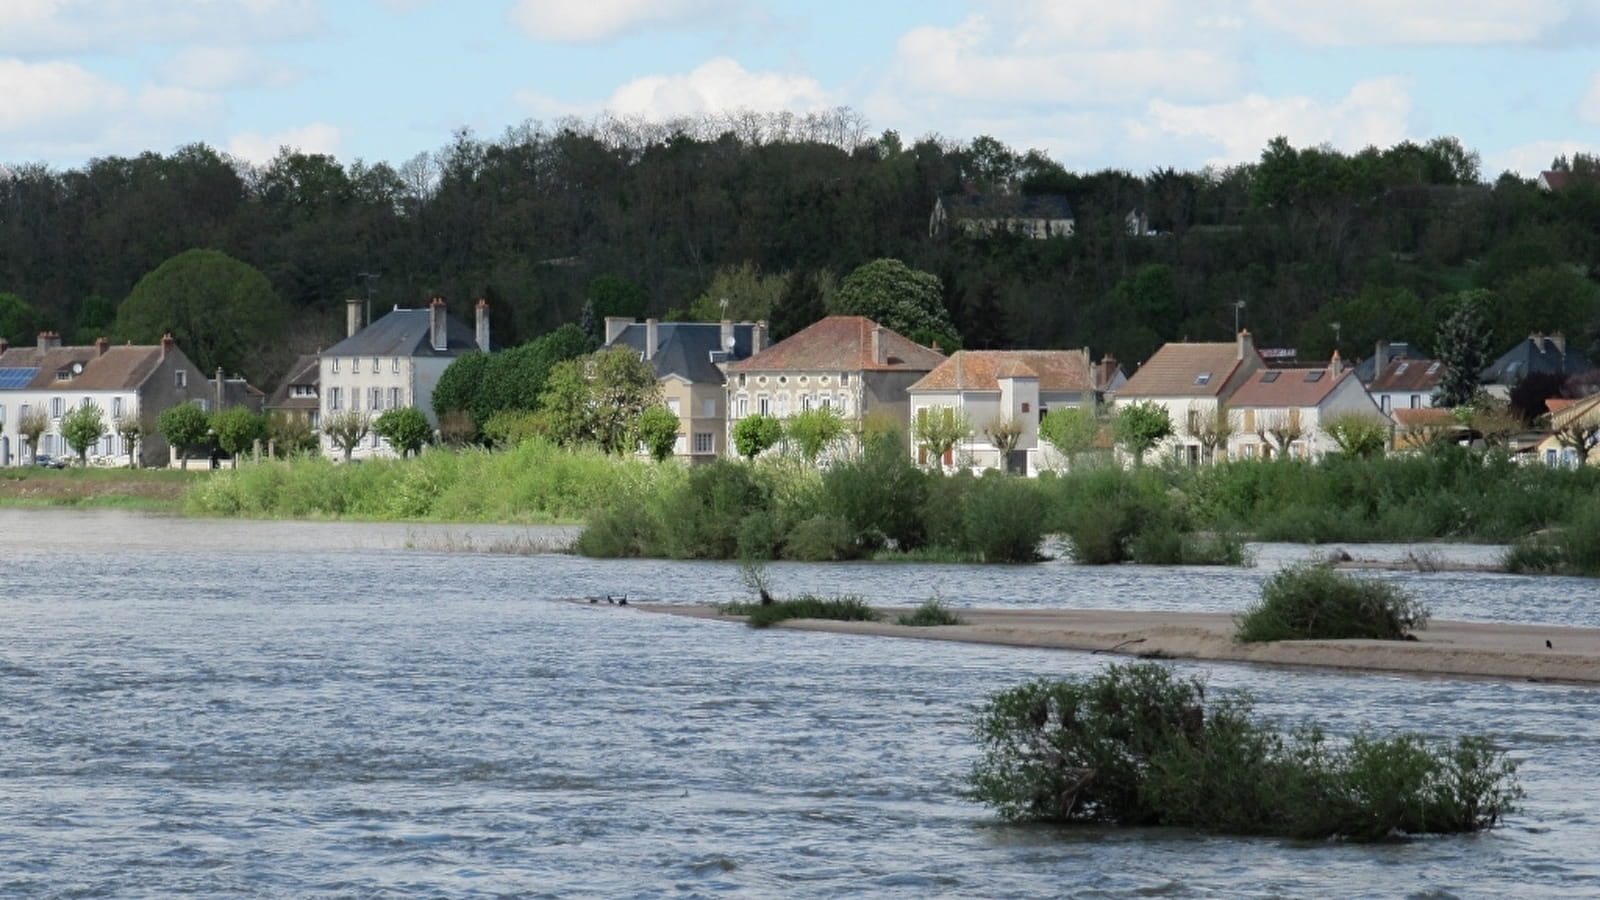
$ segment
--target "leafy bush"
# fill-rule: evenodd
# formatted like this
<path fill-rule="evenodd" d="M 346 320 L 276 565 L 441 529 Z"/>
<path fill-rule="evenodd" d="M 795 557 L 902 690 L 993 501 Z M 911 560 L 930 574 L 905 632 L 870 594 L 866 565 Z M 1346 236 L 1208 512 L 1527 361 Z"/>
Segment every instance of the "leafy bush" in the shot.
<path fill-rule="evenodd" d="M 968 493 L 962 513 L 965 548 L 981 553 L 983 561 L 1018 563 L 1037 561 L 1040 557 L 1038 550 L 1044 536 L 1045 511 L 1043 498 L 1036 484 L 1025 479 L 994 475 L 977 480 Z"/>
<path fill-rule="evenodd" d="M 904 626 L 919 627 L 928 627 L 962 625 L 965 621 L 936 595 L 926 600 L 910 613 L 902 614 L 897 617 L 897 623 Z"/>
<path fill-rule="evenodd" d="M 914 466 L 896 431 L 868 438 L 864 451 L 858 458 L 834 465 L 824 474 L 822 482 L 822 511 L 844 518 L 857 533 L 864 549 L 871 550 L 891 541 L 899 550 L 912 550 L 925 544 L 925 534 L 920 514 L 926 496 L 928 476 Z"/>
<path fill-rule="evenodd" d="M 1384 739 L 1362 733 L 1343 746 L 1332 746 L 1316 726 L 1301 726 L 1286 734 L 1253 717 L 1253 700 L 1243 692 L 1208 696 L 1201 680 L 1177 678 L 1165 667 L 1145 663 L 1112 666 L 1087 681 L 1037 680 L 993 695 L 980 710 L 973 729 L 984 751 L 969 775 L 969 797 L 993 807 L 1004 819 L 1051 822 L 1096 822 L 1133 826 L 1176 826 L 1236 833 L 1379 841 L 1394 834 L 1469 832 L 1489 828 L 1512 810 L 1523 795 L 1515 777 L 1516 766 L 1482 737 L 1463 737 L 1452 747 L 1437 747 L 1410 733 Z"/>
<path fill-rule="evenodd" d="M 1507 552 L 1503 562 L 1508 571 L 1526 573 L 1552 573 L 1595 576 L 1600 574 L 1600 501 L 1591 500 L 1576 509 L 1567 523 L 1547 534 L 1536 535 L 1516 542 Z"/>
<path fill-rule="evenodd" d="M 1429 614 L 1421 603 L 1394 585 L 1371 579 L 1357 578 L 1319 564 L 1303 564 L 1277 572 L 1263 585 L 1261 599 L 1239 618 L 1236 638 L 1246 642 L 1321 639 L 1363 639 L 1400 640 L 1413 639 L 1411 631 L 1425 627 Z"/>
<path fill-rule="evenodd" d="M 718 605 L 718 612 L 724 615 L 747 617 L 748 624 L 754 628 L 765 628 L 790 619 L 824 619 L 848 621 L 876 621 L 881 617 L 860 596 L 825 598 L 804 594 L 794 598 L 768 603 L 734 603 Z"/>
<path fill-rule="evenodd" d="M 856 536 L 848 521 L 841 517 L 819 514 L 798 523 L 788 534 L 784 543 L 783 554 L 785 558 L 803 561 L 824 561 L 850 559 L 858 556 Z"/>
<path fill-rule="evenodd" d="M 1242 536 L 1229 532 L 1203 534 L 1180 531 L 1170 526 L 1148 528 L 1136 534 L 1130 544 L 1130 555 L 1134 562 L 1153 565 L 1190 565 L 1249 566 L 1253 561 Z"/>

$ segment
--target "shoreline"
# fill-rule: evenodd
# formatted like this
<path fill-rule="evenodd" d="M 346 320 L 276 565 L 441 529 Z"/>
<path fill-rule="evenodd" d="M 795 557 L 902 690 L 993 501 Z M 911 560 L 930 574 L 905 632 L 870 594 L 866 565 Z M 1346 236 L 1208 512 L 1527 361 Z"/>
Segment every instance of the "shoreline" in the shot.
<path fill-rule="evenodd" d="M 1411 641 L 1345 640 L 1290 641 L 1246 644 L 1233 641 L 1234 615 L 1227 613 L 1182 613 L 1118 610 L 1026 610 L 958 609 L 963 625 L 919 627 L 895 624 L 894 617 L 908 609 L 880 608 L 884 621 L 860 622 L 809 619 L 785 621 L 773 627 L 809 631 L 1075 651 L 1128 658 L 1219 661 L 1431 676 L 1600 684 L 1600 629 L 1507 623 L 1484 623 L 1434 620 Z M 743 624 L 743 617 L 719 615 L 714 607 L 661 604 L 633 604 L 640 611 Z"/>

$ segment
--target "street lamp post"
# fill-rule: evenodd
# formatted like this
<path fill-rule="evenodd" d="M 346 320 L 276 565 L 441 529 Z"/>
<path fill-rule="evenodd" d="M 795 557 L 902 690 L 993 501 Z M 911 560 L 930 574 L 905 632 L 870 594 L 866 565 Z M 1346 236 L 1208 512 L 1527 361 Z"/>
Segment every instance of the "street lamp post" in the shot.
<path fill-rule="evenodd" d="M 365 280 L 366 288 L 366 296 L 365 325 L 371 325 L 372 321 L 371 305 L 373 290 L 372 282 L 380 276 L 376 273 L 362 272 L 357 274 L 357 277 Z"/>
<path fill-rule="evenodd" d="M 1238 300 L 1233 303 L 1234 313 L 1234 331 L 1236 336 L 1239 332 L 1240 328 L 1240 315 L 1242 310 L 1246 305 L 1246 300 Z"/>

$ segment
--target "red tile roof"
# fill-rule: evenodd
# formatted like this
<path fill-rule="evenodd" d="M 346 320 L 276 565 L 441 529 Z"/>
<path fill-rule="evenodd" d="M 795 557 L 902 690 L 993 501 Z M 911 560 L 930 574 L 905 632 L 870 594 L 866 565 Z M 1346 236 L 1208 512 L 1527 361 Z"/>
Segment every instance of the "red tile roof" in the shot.
<path fill-rule="evenodd" d="M 872 333 L 877 324 L 862 316 L 829 316 L 755 355 L 728 366 L 730 372 L 776 371 L 930 371 L 946 360 L 943 355 L 886 328 L 882 332 L 887 363 L 877 364 L 872 357 Z"/>
<path fill-rule="evenodd" d="M 1326 367 L 1270 369 L 1255 373 L 1235 392 L 1228 404 L 1235 408 L 1311 408 L 1319 406 L 1344 379 L 1355 377 L 1355 369 L 1347 369 L 1337 375 L 1332 375 Z"/>
<path fill-rule="evenodd" d="M 1164 396 L 1215 397 L 1221 392 L 1240 363 L 1238 342 L 1220 343 L 1169 343 L 1160 348 L 1128 381 L 1118 392 L 1118 398 Z"/>
<path fill-rule="evenodd" d="M 1441 362 L 1433 360 L 1397 359 L 1389 362 L 1385 369 L 1375 377 L 1367 389 L 1374 393 L 1430 393 L 1437 388 L 1444 373 L 1444 367 Z"/>
<path fill-rule="evenodd" d="M 1438 407 L 1420 407 L 1394 410 L 1393 416 L 1397 423 L 1409 429 L 1431 427 L 1453 426 L 1458 424 L 1450 409 Z"/>
<path fill-rule="evenodd" d="M 1090 361 L 1083 350 L 1032 350 L 1010 351 L 981 350 L 977 351 L 958 351 L 908 389 L 912 391 L 958 390 L 963 391 L 998 391 L 1000 377 L 1033 377 L 1039 379 L 1039 390 L 1046 392 L 1087 392 L 1093 390 L 1090 380 Z"/>

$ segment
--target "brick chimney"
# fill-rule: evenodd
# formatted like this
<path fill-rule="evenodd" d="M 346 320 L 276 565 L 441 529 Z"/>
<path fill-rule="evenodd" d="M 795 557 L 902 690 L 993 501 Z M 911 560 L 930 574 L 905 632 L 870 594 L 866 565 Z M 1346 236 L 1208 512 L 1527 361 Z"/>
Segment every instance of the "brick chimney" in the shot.
<path fill-rule="evenodd" d="M 103 356 L 107 351 L 109 345 L 108 340 L 102 336 L 95 340 L 94 345 L 97 357 Z"/>
<path fill-rule="evenodd" d="M 657 347 L 658 335 L 658 321 L 655 317 L 645 319 L 646 331 L 644 353 L 644 357 L 646 361 L 652 360 Z"/>
<path fill-rule="evenodd" d="M 1093 386 L 1096 390 L 1105 390 L 1110 387 L 1117 370 L 1117 360 L 1111 353 L 1105 353 L 1099 365 L 1096 379 Z"/>
<path fill-rule="evenodd" d="M 45 350 L 60 348 L 63 345 L 59 334 L 52 331 L 43 331 L 38 334 L 38 349 Z"/>
<path fill-rule="evenodd" d="M 477 346 L 481 351 L 488 352 L 490 348 L 490 330 L 489 305 L 485 299 L 480 299 L 475 306 L 475 341 Z"/>
<path fill-rule="evenodd" d="M 176 348 L 176 342 L 170 332 L 164 334 L 161 340 L 161 351 L 163 359 L 170 352 Z"/>
<path fill-rule="evenodd" d="M 1253 337 L 1247 329 L 1243 329 L 1238 334 L 1238 342 L 1237 359 L 1241 361 L 1256 353 L 1253 342 Z"/>
<path fill-rule="evenodd" d="M 887 365 L 887 347 L 886 330 L 883 325 L 874 324 L 871 329 L 870 340 L 870 351 L 873 364 L 878 365 Z"/>
<path fill-rule="evenodd" d="M 430 339 L 432 348 L 436 351 L 445 351 L 448 346 L 448 335 L 446 305 L 442 297 L 435 296 L 430 303 Z"/>
<path fill-rule="evenodd" d="M 355 298 L 347 299 L 347 337 L 353 336 L 361 329 L 361 300 Z"/>
<path fill-rule="evenodd" d="M 764 320 L 757 320 L 753 326 L 751 334 L 751 355 L 755 355 L 765 349 L 768 345 L 767 322 Z"/>
<path fill-rule="evenodd" d="M 0 355 L 3 355 L 9 348 L 9 343 L 4 337 L 0 337 Z"/>
<path fill-rule="evenodd" d="M 1343 373 L 1345 367 L 1342 359 L 1337 349 L 1335 349 L 1332 354 L 1330 361 L 1327 368 L 1330 378 L 1336 378 Z"/>

